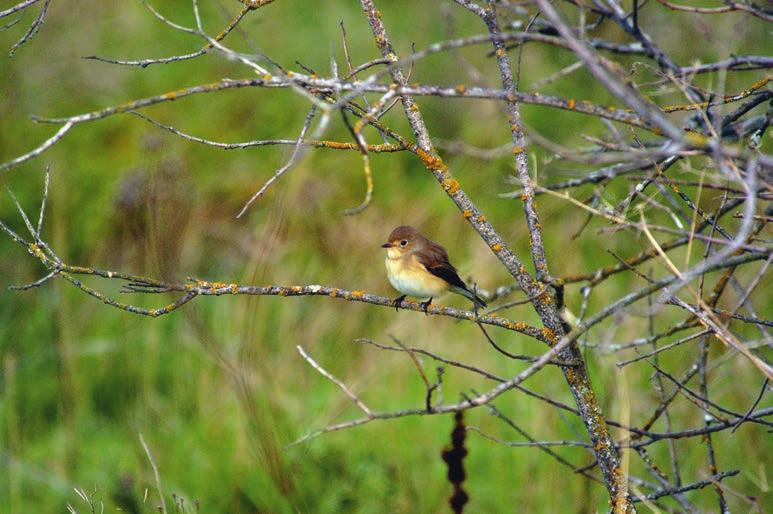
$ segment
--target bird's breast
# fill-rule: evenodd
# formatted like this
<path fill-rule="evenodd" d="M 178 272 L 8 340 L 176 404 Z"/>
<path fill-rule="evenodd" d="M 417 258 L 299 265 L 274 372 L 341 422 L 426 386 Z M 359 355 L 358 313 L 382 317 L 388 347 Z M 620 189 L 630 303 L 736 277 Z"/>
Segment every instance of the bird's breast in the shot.
<path fill-rule="evenodd" d="M 385 258 L 388 279 L 391 285 L 400 293 L 418 298 L 426 298 L 438 296 L 448 289 L 448 283 L 442 279 L 430 273 L 412 256 L 407 256 L 397 259 Z"/>

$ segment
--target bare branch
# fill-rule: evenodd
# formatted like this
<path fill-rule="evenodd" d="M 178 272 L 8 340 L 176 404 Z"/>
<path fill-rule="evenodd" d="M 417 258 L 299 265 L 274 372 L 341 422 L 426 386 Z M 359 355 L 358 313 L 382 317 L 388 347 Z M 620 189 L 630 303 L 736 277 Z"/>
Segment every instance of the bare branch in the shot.
<path fill-rule="evenodd" d="M 316 370 L 326 378 L 331 381 L 341 389 L 347 397 L 349 397 L 355 405 L 359 408 L 368 416 L 372 416 L 372 411 L 342 382 L 329 372 L 322 367 L 302 349 L 299 345 L 295 347 L 302 357 Z"/>

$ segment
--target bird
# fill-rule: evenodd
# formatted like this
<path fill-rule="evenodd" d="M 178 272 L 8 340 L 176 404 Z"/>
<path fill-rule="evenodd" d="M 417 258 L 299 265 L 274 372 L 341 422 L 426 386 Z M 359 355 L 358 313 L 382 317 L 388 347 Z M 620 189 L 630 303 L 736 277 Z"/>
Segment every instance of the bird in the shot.
<path fill-rule="evenodd" d="M 395 228 L 389 236 L 387 242 L 381 245 L 386 251 L 385 263 L 389 282 L 401 295 L 392 302 L 398 310 L 406 296 L 427 300 L 420 303 L 426 313 L 434 297 L 450 290 L 467 298 L 472 301 L 476 309 L 480 307 L 485 308 L 487 304 L 469 288 L 459 276 L 454 266 L 450 263 L 447 251 L 440 245 L 427 238 L 412 226 L 402 225 Z"/>

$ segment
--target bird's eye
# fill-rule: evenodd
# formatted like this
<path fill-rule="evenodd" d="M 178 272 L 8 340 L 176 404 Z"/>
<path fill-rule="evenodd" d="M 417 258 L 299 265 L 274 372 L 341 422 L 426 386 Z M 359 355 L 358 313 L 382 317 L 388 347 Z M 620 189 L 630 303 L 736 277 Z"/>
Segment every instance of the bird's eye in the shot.
<path fill-rule="evenodd" d="M 400 240 L 400 245 L 404 247 L 407 245 L 407 240 L 402 240 L 401 242 Z"/>

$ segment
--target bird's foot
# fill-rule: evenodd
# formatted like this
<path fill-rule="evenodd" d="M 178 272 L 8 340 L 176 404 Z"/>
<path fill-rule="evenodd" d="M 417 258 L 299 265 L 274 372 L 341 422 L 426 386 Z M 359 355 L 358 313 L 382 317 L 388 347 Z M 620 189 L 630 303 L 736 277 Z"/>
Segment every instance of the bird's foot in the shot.
<path fill-rule="evenodd" d="M 397 312 L 399 309 L 406 297 L 406 295 L 401 295 L 403 296 L 398 297 L 393 300 L 393 304 Z"/>
<path fill-rule="evenodd" d="M 422 307 L 425 314 L 426 315 L 428 315 L 428 308 L 431 303 L 433 299 L 431 296 L 426 302 L 421 302 L 420 304 Z"/>

